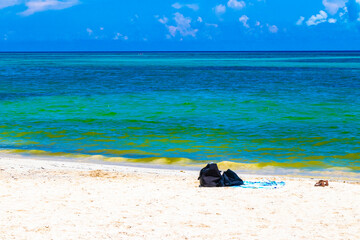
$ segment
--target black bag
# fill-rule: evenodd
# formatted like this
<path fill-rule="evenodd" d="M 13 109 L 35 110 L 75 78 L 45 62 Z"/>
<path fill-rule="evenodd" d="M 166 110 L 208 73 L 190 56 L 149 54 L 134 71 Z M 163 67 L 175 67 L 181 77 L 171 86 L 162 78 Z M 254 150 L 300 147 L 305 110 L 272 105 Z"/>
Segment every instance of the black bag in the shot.
<path fill-rule="evenodd" d="M 198 179 L 199 181 L 200 179 L 200 186 L 203 187 L 223 187 L 224 185 L 223 177 L 222 177 L 221 173 L 218 168 L 217 164 L 213 163 L 210 163 L 200 171 L 200 175 Z"/>
<path fill-rule="evenodd" d="M 240 179 L 236 173 L 229 169 L 223 173 L 223 178 L 225 187 L 226 186 L 239 186 L 244 184 L 243 180 L 241 178 Z"/>

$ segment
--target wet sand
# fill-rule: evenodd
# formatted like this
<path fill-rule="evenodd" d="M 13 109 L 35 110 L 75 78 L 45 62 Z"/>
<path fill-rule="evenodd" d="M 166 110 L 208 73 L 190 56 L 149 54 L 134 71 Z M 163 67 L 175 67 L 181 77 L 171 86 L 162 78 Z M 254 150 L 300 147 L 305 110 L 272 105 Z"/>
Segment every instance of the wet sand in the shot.
<path fill-rule="evenodd" d="M 85 163 L 23 159 L 1 156 L 0 161 L 0 239 L 360 239 L 360 183 L 330 179 L 330 187 L 313 187 L 318 179 L 277 176 L 239 175 L 245 180 L 255 180 L 268 179 L 286 182 L 286 186 L 280 189 L 199 188 L 198 171 L 145 168 Z"/>

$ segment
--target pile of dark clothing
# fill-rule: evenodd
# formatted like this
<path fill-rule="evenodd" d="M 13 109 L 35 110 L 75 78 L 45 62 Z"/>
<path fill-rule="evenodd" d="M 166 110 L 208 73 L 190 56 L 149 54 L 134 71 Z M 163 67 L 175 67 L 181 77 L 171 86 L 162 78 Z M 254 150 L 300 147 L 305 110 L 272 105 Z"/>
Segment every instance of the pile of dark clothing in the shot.
<path fill-rule="evenodd" d="M 244 183 L 242 179 L 240 179 L 236 173 L 229 169 L 222 174 L 221 174 L 216 163 L 208 163 L 207 166 L 202 169 L 201 168 L 200 175 L 198 179 L 199 181 L 200 179 L 200 187 L 219 187 L 238 186 L 243 185 Z"/>

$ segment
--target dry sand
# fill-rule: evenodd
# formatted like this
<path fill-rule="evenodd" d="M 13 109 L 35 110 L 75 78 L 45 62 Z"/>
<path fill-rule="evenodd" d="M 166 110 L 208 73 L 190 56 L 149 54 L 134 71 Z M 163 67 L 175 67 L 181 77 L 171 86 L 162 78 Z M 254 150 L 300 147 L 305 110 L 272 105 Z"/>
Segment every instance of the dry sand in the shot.
<path fill-rule="evenodd" d="M 273 179 L 286 181 L 286 186 L 280 189 L 199 188 L 197 179 L 198 171 L 169 170 L 55 161 L 48 161 L 1 157 L 0 162 L 0 239 L 360 239 L 360 185 L 354 182 L 330 181 L 330 187 L 313 187 L 317 179 L 279 177 L 241 176 L 244 180 Z"/>

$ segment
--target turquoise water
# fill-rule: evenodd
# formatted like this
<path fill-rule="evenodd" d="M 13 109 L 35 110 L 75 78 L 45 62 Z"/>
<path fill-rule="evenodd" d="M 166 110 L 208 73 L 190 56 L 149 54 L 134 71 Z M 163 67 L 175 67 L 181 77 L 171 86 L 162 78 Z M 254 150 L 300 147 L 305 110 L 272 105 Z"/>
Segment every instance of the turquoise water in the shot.
<path fill-rule="evenodd" d="M 96 156 L 105 161 L 120 161 L 151 162 L 173 164 L 193 164 L 211 161 L 219 162 L 228 161 L 239 163 L 239 167 L 252 167 L 261 168 L 269 166 L 285 168 L 318 169 L 346 169 L 360 173 L 360 52 L 314 52 L 192 53 L 181 53 L 0 53 L 0 148 L 3 152 L 55 156 Z"/>

